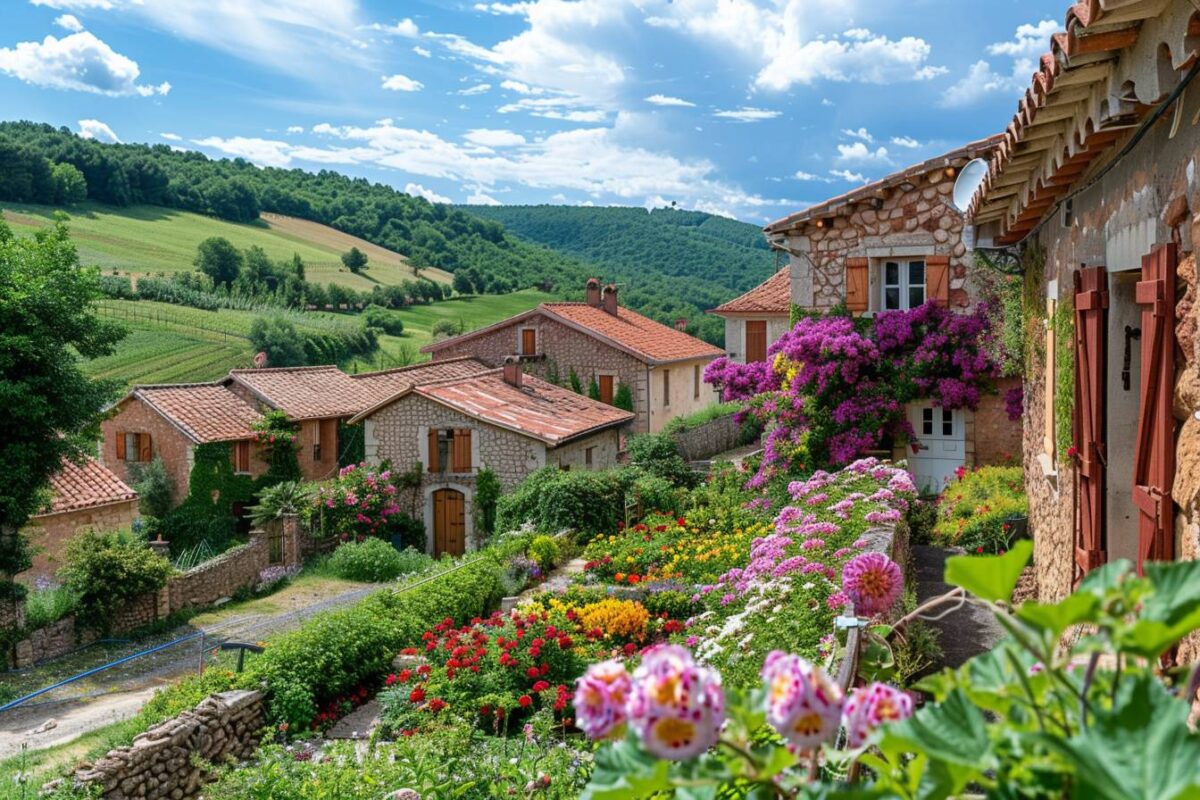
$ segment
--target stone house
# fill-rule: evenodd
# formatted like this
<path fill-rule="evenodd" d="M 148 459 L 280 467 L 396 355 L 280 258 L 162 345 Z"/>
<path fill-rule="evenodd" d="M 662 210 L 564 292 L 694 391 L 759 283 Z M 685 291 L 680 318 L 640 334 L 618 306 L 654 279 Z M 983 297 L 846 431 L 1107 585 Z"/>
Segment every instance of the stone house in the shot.
<path fill-rule="evenodd" d="M 1112 10 L 1107 3 L 1079 3 L 1067 9 L 1065 32 L 1055 36 L 967 212 L 978 230 L 978 245 L 1024 266 L 1028 296 L 1039 298 L 1025 310 L 1037 323 L 1027 358 L 1023 457 L 1040 599 L 1059 600 L 1090 570 L 1117 559 L 1128 559 L 1140 567 L 1146 560 L 1194 559 L 1200 549 L 1200 395 L 1196 251 L 1200 236 L 1200 85 L 1195 82 L 1200 51 L 1200 12 L 1190 0 L 1134 0 Z"/>
<path fill-rule="evenodd" d="M 114 473 L 91 457 L 82 462 L 66 461 L 50 481 L 51 500 L 42 512 L 32 517 L 23 531 L 34 552 L 32 567 L 17 577 L 22 583 L 31 583 L 40 578 L 50 578 L 62 565 L 62 558 L 69 540 L 77 534 L 88 530 L 107 531 L 128 528 L 138 516 L 138 495 Z"/>
<path fill-rule="evenodd" d="M 726 320 L 726 347 L 729 358 L 742 364 L 767 358 L 767 347 L 789 329 L 790 309 L 828 310 L 841 305 L 854 314 L 869 315 L 885 310 L 914 308 L 930 300 L 966 312 L 981 298 L 981 288 L 968 275 L 971 258 L 964 240 L 964 217 L 951 202 L 955 178 L 968 161 L 990 154 L 1002 138 L 996 136 L 973 142 L 771 223 L 763 230 L 773 248 L 787 255 L 788 263 L 764 283 L 711 311 Z M 1015 457 L 1020 452 L 1020 429 L 1005 414 L 1003 392 L 1017 381 L 1004 381 L 999 395 L 986 397 L 976 411 L 936 409 L 931 403 L 910 403 L 907 415 L 917 439 L 892 454 L 897 458 L 906 458 L 919 486 L 928 491 L 938 491 L 959 467 L 994 463 Z"/>
<path fill-rule="evenodd" d="M 486 327 L 423 347 L 436 360 L 470 355 L 493 367 L 499 367 L 509 355 L 518 357 L 526 371 L 554 383 L 566 384 L 572 371 L 578 376 L 585 390 L 591 381 L 596 381 L 602 403 L 612 404 L 622 383 L 631 389 L 635 417 L 633 432 L 659 432 L 670 419 L 693 412 L 715 401 L 715 392 L 701 380 L 706 364 L 723 354 L 721 350 L 680 330 L 664 325 L 619 305 L 616 285 L 601 286 L 595 278 L 588 280 L 585 302 L 542 303 L 537 308 Z"/>
<path fill-rule="evenodd" d="M 505 492 L 513 489 L 532 472 L 548 465 L 565 469 L 601 470 L 616 466 L 622 428 L 633 422 L 635 415 L 523 373 L 521 360 L 511 356 L 500 369 L 482 371 L 474 376 L 412 385 L 357 415 L 350 422 L 364 424 L 366 461 L 375 466 L 387 461 L 400 470 L 419 463 L 424 477 L 419 488 L 428 551 L 436 556 L 446 552 L 457 555 L 476 546 L 474 496 L 478 474 L 484 467 L 493 471 Z"/>

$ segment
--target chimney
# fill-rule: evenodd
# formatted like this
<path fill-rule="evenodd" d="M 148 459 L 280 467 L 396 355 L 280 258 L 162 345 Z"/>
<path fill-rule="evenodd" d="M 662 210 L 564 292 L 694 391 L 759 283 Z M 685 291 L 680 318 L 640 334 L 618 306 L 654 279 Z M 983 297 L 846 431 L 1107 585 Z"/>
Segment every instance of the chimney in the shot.
<path fill-rule="evenodd" d="M 600 307 L 601 303 L 601 285 L 599 280 L 593 277 L 588 279 L 586 286 L 586 304 L 591 307 Z"/>
<path fill-rule="evenodd" d="M 602 306 L 605 311 L 610 314 L 616 316 L 618 315 L 618 290 L 616 284 L 609 284 L 604 288 L 602 296 Z"/>
<path fill-rule="evenodd" d="M 685 318 L 676 318 L 674 325 L 675 329 L 681 331 L 686 331 L 688 323 L 688 320 Z"/>
<path fill-rule="evenodd" d="M 519 358 L 515 356 L 509 356 L 505 358 L 503 365 L 503 380 L 507 383 L 519 389 L 522 385 L 522 379 L 523 373 Z"/>

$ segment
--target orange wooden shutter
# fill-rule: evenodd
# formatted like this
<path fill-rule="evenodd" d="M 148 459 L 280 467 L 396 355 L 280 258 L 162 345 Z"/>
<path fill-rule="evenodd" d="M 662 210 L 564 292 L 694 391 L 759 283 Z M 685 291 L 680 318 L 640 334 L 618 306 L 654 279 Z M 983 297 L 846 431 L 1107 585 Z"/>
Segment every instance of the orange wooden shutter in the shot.
<path fill-rule="evenodd" d="M 925 260 L 926 278 L 926 301 L 933 300 L 940 306 L 945 307 L 949 306 L 949 256 L 927 256 Z"/>
<path fill-rule="evenodd" d="M 127 456 L 126 443 L 126 433 L 122 431 L 119 431 L 115 434 L 116 438 L 116 458 L 119 460 L 126 460 Z"/>
<path fill-rule="evenodd" d="M 457 473 L 471 472 L 472 466 L 471 429 L 455 429 L 453 443 L 453 471 Z"/>
<path fill-rule="evenodd" d="M 1086 574 L 1106 563 L 1106 519 L 1104 511 L 1106 486 L 1105 411 L 1107 318 L 1108 299 L 1106 270 L 1102 267 L 1082 269 L 1075 273 L 1075 404 L 1073 424 L 1074 444 L 1078 452 L 1078 467 L 1075 473 L 1077 504 L 1075 524 L 1075 541 L 1076 583 Z"/>
<path fill-rule="evenodd" d="M 1133 500 L 1138 510 L 1138 545 L 1137 567 L 1140 575 L 1147 560 L 1172 560 L 1174 548 L 1174 507 L 1171 495 L 1175 471 L 1175 422 L 1172 409 L 1175 380 L 1175 316 L 1177 251 L 1175 243 L 1158 248 L 1143 258 L 1141 280 L 1136 287 L 1136 301 L 1141 307 L 1141 375 L 1138 429 L 1134 463 Z"/>
<path fill-rule="evenodd" d="M 610 375 L 598 375 L 599 398 L 601 402 L 612 405 L 614 396 L 614 377 Z"/>
<path fill-rule="evenodd" d="M 234 443 L 234 467 L 236 472 L 250 472 L 250 441 L 238 441 Z"/>
<path fill-rule="evenodd" d="M 522 329 L 522 355 L 533 355 L 537 353 L 536 344 L 536 330 L 532 329 Z"/>
<path fill-rule="evenodd" d="M 846 295 L 845 302 L 848 310 L 852 312 L 866 312 L 869 308 L 869 259 L 860 257 L 846 258 Z"/>
<path fill-rule="evenodd" d="M 746 364 L 765 360 L 767 356 L 767 344 L 766 321 L 760 320 L 748 320 L 745 324 L 746 343 L 745 348 L 745 356 Z"/>
<path fill-rule="evenodd" d="M 138 434 L 138 460 L 141 462 L 148 462 L 152 460 L 152 448 L 151 435 L 148 433 Z"/>
<path fill-rule="evenodd" d="M 437 429 L 431 428 L 428 433 L 428 469 L 430 473 L 440 472 L 439 453 L 439 433 Z"/>

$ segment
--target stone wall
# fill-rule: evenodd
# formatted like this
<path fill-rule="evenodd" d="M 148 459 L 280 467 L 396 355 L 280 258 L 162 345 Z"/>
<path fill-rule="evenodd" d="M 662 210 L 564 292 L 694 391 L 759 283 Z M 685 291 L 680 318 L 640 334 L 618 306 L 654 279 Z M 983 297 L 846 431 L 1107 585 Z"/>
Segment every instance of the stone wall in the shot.
<path fill-rule="evenodd" d="M 239 589 L 256 585 L 261 571 L 268 566 L 269 545 L 267 535 L 254 535 L 249 543 L 231 549 L 220 555 L 170 579 L 165 590 L 169 594 L 168 614 L 190 607 L 207 605 L 221 599 L 230 597 Z"/>
<path fill-rule="evenodd" d="M 741 437 L 742 425 L 734 420 L 734 414 L 730 413 L 690 429 L 672 434 L 685 461 L 700 461 L 737 447 Z"/>
<path fill-rule="evenodd" d="M 617 466 L 620 449 L 620 431 L 616 428 L 611 428 L 596 434 L 547 451 L 547 463 L 557 465 L 565 469 L 582 470 L 600 470 L 609 469 Z M 586 463 L 586 451 L 592 449 L 592 462 L 590 466 Z"/>
<path fill-rule="evenodd" d="M 205 699 L 193 710 L 185 712 L 152 728 L 135 738 L 132 745 L 114 749 L 92 763 L 84 763 L 76 768 L 73 777 L 76 786 L 97 792 L 98 796 L 115 800 L 136 798 L 180 800 L 198 796 L 206 784 L 215 778 L 213 766 L 250 757 L 260 744 L 265 718 L 262 692 L 239 690 L 215 694 Z"/>
<path fill-rule="evenodd" d="M 77 534 L 88 530 L 105 531 L 127 529 L 138 516 L 138 500 L 134 499 L 59 513 L 41 515 L 33 518 L 23 532 L 34 552 L 32 567 L 18 576 L 18 580 L 25 584 L 32 584 L 38 577 L 50 577 L 60 568 L 67 544 Z"/>

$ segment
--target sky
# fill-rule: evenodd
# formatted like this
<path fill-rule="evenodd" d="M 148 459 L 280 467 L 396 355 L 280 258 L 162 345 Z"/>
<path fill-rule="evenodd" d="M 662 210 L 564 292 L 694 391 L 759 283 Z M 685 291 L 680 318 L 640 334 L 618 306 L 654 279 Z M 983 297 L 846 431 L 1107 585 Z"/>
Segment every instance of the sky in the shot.
<path fill-rule="evenodd" d="M 536 0 L 518 2 L 451 0 L 0 0 L 0 118 L 44 121 L 104 141 L 159 143 L 276 167 L 333 170 L 382 182 L 438 203 L 660 206 L 672 203 L 761 224 L 1005 128 L 1067 8 L 1065 0 Z"/>

